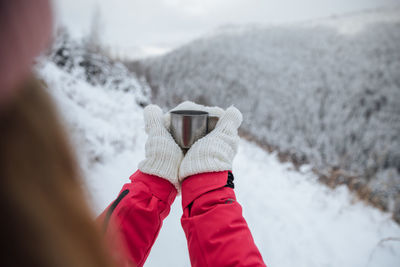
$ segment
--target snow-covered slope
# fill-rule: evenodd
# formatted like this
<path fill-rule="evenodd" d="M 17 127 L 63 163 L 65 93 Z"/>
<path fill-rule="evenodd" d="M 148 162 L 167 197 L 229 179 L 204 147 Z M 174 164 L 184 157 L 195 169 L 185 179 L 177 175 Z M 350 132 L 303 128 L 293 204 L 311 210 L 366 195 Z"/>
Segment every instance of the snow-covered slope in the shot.
<path fill-rule="evenodd" d="M 333 191 L 318 183 L 309 166 L 303 166 L 300 172 L 294 170 L 293 165 L 280 163 L 275 154 L 269 154 L 255 145 L 246 141 L 241 141 L 239 152 L 234 162 L 233 170 L 235 175 L 237 197 L 244 209 L 244 215 L 249 224 L 255 240 L 268 266 L 293 267 L 338 267 L 397 267 L 400 263 L 400 242 L 395 240 L 400 237 L 400 227 L 391 220 L 390 214 L 384 213 L 354 200 L 346 188 L 340 187 Z M 49 91 L 54 97 L 67 124 L 69 131 L 73 138 L 85 176 L 85 181 L 93 207 L 97 213 L 101 212 L 117 195 L 122 185 L 128 181 L 128 177 L 135 171 L 144 154 L 144 144 L 146 139 L 142 117 L 142 109 L 137 103 L 134 91 L 121 91 L 90 84 L 80 76 L 62 69 L 45 58 L 37 67 L 39 75 L 47 82 Z M 175 202 L 145 266 L 190 266 L 185 237 L 180 225 L 180 197 Z"/>
<path fill-rule="evenodd" d="M 136 94 L 112 90 L 107 90 L 100 86 L 94 86 L 78 78 L 74 75 L 63 71 L 52 62 L 46 60 L 38 65 L 38 73 L 46 83 L 57 103 L 71 137 L 83 173 L 89 186 L 89 196 L 94 206 L 96 212 L 102 211 L 118 193 L 121 186 L 120 180 L 128 181 L 127 174 L 117 178 L 121 168 L 116 166 L 110 167 L 108 171 L 102 171 L 98 178 L 95 174 L 96 169 L 104 165 L 108 166 L 117 159 L 126 155 L 137 159 L 143 154 L 138 149 L 145 141 L 145 136 L 141 133 L 142 125 L 142 108 L 136 102 Z M 131 171 L 137 165 L 133 161 L 132 166 L 126 165 Z"/>
<path fill-rule="evenodd" d="M 394 212 L 394 216 L 400 222 L 400 30 L 400 7 L 323 20 L 289 25 L 236 27 L 225 28 L 192 42 L 161 57 L 149 59 L 131 66 L 146 77 L 153 90 L 153 101 L 163 106 L 172 107 L 182 100 L 190 99 L 206 104 L 227 106 L 234 104 L 243 111 L 245 119 L 242 129 L 254 139 L 279 151 L 290 155 L 294 162 L 310 162 L 321 173 L 332 178 L 332 184 L 351 183 L 356 181 L 359 192 L 370 192 L 365 198 L 380 207 Z M 338 170 L 342 175 L 331 175 Z"/>

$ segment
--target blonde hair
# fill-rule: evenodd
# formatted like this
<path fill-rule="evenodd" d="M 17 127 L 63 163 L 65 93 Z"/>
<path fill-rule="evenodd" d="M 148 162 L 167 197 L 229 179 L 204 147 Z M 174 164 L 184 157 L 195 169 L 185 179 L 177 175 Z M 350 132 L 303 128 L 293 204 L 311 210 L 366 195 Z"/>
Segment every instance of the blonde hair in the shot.
<path fill-rule="evenodd" d="M 12 104 L 0 113 L 0 212 L 1 216 L 0 237 L 1 248 L 0 261 L 3 266 L 33 266 L 50 267 L 54 266 L 95 267 L 112 266 L 112 262 L 103 244 L 101 237 L 88 207 L 82 190 L 81 183 L 75 160 L 50 98 L 37 80 L 30 78 L 23 86 Z"/>

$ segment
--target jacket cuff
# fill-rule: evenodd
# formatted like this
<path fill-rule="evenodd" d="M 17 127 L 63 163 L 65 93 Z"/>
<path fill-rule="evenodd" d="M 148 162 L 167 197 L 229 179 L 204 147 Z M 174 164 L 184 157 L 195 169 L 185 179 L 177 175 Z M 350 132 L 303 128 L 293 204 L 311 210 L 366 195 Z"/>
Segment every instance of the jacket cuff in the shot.
<path fill-rule="evenodd" d="M 175 199 L 177 194 L 177 191 L 174 185 L 170 182 L 162 178 L 157 176 L 144 173 L 138 170 L 133 174 L 131 175 L 130 179 L 133 184 L 137 182 L 142 182 L 148 187 L 150 192 L 155 196 L 161 200 L 171 205 Z"/>
<path fill-rule="evenodd" d="M 203 194 L 216 189 L 224 187 L 227 183 L 228 171 L 221 171 L 219 172 L 210 172 L 193 175 L 186 178 L 182 183 L 182 204 L 183 210 L 191 203 L 196 199 Z"/>

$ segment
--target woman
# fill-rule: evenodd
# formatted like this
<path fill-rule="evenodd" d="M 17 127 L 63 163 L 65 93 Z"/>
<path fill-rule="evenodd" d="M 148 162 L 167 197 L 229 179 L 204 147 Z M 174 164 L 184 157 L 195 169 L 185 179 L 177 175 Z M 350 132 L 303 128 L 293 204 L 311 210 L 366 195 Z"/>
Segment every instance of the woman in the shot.
<path fill-rule="evenodd" d="M 159 107 L 151 105 L 144 109 L 145 125 L 148 136 L 145 159 L 139 164 L 139 169 L 130 178 L 130 183 L 125 184 L 116 200 L 100 215 L 96 224 L 85 201 L 76 164 L 52 103 L 39 82 L 29 75 L 32 59 L 44 48 L 51 33 L 50 4 L 45 0 L 30 1 L 16 0 L 11 1 L 1 0 L 0 5 L 0 94 L 0 211 L 2 215 L 1 240 L 1 264 L 7 266 L 143 266 L 161 227 L 163 219 L 167 216 L 178 191 L 182 192 L 183 215 L 181 220 L 187 239 L 192 266 L 265 266 L 237 203 L 233 189 L 232 161 L 236 153 L 239 138 L 237 132 L 242 120 L 242 114 L 233 106 L 226 110 L 204 107 L 187 101 L 175 109 L 195 109 L 204 110 L 220 117 L 215 129 L 209 134 L 194 144 L 185 156 L 164 126 L 169 117 L 163 115 Z"/>

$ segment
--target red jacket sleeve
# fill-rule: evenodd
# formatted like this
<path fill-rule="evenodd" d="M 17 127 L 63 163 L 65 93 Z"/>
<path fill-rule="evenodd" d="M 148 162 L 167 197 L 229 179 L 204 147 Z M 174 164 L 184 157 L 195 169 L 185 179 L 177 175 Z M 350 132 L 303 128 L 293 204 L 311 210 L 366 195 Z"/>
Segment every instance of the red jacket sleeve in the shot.
<path fill-rule="evenodd" d="M 174 186 L 169 182 L 156 176 L 150 175 L 137 171 L 130 177 L 131 183 L 125 184 L 116 200 L 113 201 L 98 218 L 104 233 L 113 257 L 120 266 L 142 266 L 147 258 L 151 248 L 160 230 L 163 221 L 170 212 L 170 207 L 176 196 L 177 192 Z"/>
<path fill-rule="evenodd" d="M 226 187 L 228 175 L 228 171 L 221 172 L 205 173 L 192 176 L 185 179 L 182 185 L 182 195 L 183 215 L 181 219 L 182 226 L 186 235 L 187 239 L 191 263 L 193 267 L 200 266 L 266 266 L 258 249 L 255 244 L 247 224 L 242 215 L 242 208 L 236 200 L 235 194 L 232 188 Z"/>

